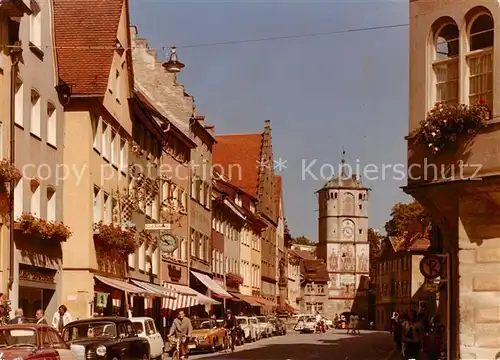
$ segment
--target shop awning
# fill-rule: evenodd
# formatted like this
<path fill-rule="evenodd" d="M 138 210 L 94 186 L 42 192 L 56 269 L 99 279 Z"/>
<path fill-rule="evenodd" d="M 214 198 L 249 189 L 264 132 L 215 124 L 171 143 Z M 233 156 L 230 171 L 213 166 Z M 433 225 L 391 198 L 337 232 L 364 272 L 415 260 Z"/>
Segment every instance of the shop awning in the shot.
<path fill-rule="evenodd" d="M 232 296 L 225 290 L 219 285 L 209 277 L 207 275 L 193 271 L 191 271 L 192 274 L 205 285 L 208 289 L 212 291 L 213 295 L 222 298 L 232 298 Z"/>
<path fill-rule="evenodd" d="M 132 283 L 147 291 L 152 293 L 156 293 L 158 297 L 162 297 L 175 299 L 175 291 L 159 285 L 144 282 L 132 279 L 130 279 Z"/>
<path fill-rule="evenodd" d="M 153 296 L 157 296 L 155 293 L 134 285 L 127 282 L 112 278 L 110 278 L 98 275 L 94 275 L 95 278 L 105 284 L 116 289 L 133 294 L 146 295 Z"/>
<path fill-rule="evenodd" d="M 256 298 L 258 302 L 265 306 L 274 307 L 278 306 L 272 301 L 259 297 L 257 298 Z"/>
<path fill-rule="evenodd" d="M 163 300 L 162 307 L 167 309 L 174 310 L 191 307 L 196 305 L 215 304 L 219 304 L 219 302 L 204 295 L 186 286 L 176 284 L 166 283 L 163 285 L 167 288 L 174 290 L 177 294 L 175 299 L 168 298 Z"/>
<path fill-rule="evenodd" d="M 242 301 L 243 301 L 252 306 L 258 306 L 260 307 L 262 305 L 255 297 L 241 294 L 239 293 L 231 292 L 229 293 L 238 299 L 239 299 Z"/>

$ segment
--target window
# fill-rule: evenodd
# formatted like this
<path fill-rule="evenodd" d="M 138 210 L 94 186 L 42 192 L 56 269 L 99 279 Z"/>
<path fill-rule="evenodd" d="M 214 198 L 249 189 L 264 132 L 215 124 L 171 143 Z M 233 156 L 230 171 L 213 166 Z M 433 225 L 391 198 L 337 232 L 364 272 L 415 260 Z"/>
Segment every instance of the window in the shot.
<path fill-rule="evenodd" d="M 25 125 L 24 124 L 23 121 L 24 115 L 23 116 L 24 95 L 24 87 L 22 81 L 18 78 L 16 78 L 15 91 L 15 123 L 21 126 Z"/>
<path fill-rule="evenodd" d="M 51 187 L 47 187 L 46 193 L 47 199 L 47 220 L 50 221 L 55 221 L 56 219 L 56 195 L 55 190 Z"/>
<path fill-rule="evenodd" d="M 323 303 L 317 303 L 316 306 L 316 311 L 321 312 L 319 313 L 323 312 Z"/>
<path fill-rule="evenodd" d="M 104 217 L 103 222 L 107 224 L 110 224 L 112 221 L 112 198 L 109 194 L 105 193 L 104 194 L 104 203 L 103 201 L 104 207 Z"/>
<path fill-rule="evenodd" d="M 46 142 L 54 146 L 57 146 L 57 131 L 56 114 L 56 110 L 54 105 L 50 103 L 47 103 L 47 137 Z"/>
<path fill-rule="evenodd" d="M 124 172 L 127 166 L 127 156 L 128 148 L 127 143 L 125 140 L 121 139 L 120 142 L 120 170 Z"/>
<path fill-rule="evenodd" d="M 30 124 L 30 132 L 40 138 L 41 128 L 41 114 L 40 109 L 41 103 L 40 96 L 36 90 L 31 90 L 31 101 Z"/>
<path fill-rule="evenodd" d="M 319 294 L 324 294 L 325 292 L 325 286 L 323 285 L 317 285 L 317 290 Z"/>
<path fill-rule="evenodd" d="M 93 197 L 93 217 L 94 223 L 98 223 L 103 220 L 102 219 L 102 212 L 101 195 L 101 191 L 98 187 L 94 186 Z"/>
<path fill-rule="evenodd" d="M 100 118 L 94 115 L 91 115 L 92 132 L 93 138 L 93 147 L 96 151 L 101 152 L 102 147 L 101 136 L 102 122 Z"/>
<path fill-rule="evenodd" d="M 307 293 L 311 293 L 313 292 L 313 288 L 312 284 L 307 284 L 306 287 L 306 291 Z"/>
<path fill-rule="evenodd" d="M 111 163 L 116 166 L 118 166 L 119 165 L 120 137 L 118 136 L 116 131 L 112 130 L 111 135 L 111 155 L 110 153 L 111 159 Z"/>
<path fill-rule="evenodd" d="M 101 148 L 102 154 L 104 158 L 109 159 L 111 143 L 110 145 L 110 137 L 109 139 L 110 134 L 110 130 L 109 126 L 105 123 L 103 121 L 102 125 L 101 140 Z"/>
<path fill-rule="evenodd" d="M 493 103 L 493 53 L 494 25 L 492 17 L 488 14 L 483 13 L 472 20 L 469 32 L 469 52 L 467 59 L 469 70 L 469 104 L 475 104 L 484 102 L 491 107 Z"/>
<path fill-rule="evenodd" d="M 345 193 L 343 199 L 343 211 L 344 215 L 354 215 L 354 195 L 350 193 Z"/>
<path fill-rule="evenodd" d="M 310 313 L 311 311 L 312 313 L 312 305 L 309 303 L 307 303 L 306 306 L 306 312 Z"/>
<path fill-rule="evenodd" d="M 147 270 L 146 269 L 146 251 L 147 251 L 145 242 L 144 241 L 138 249 L 138 268 L 143 271 Z"/>
<path fill-rule="evenodd" d="M 14 191 L 14 215 L 15 219 L 19 218 L 22 214 L 24 210 L 24 203 L 23 205 L 24 197 L 24 180 L 25 179 L 21 178 L 16 185 Z"/>
<path fill-rule="evenodd" d="M 35 0 L 31 0 L 30 5 L 32 12 L 30 19 L 30 42 L 37 47 L 41 49 L 42 41 L 42 29 L 41 10 L 38 4 Z"/>
<path fill-rule="evenodd" d="M 121 82 L 120 75 L 119 71 L 116 71 L 115 82 L 116 99 L 119 103 L 121 99 Z"/>
<path fill-rule="evenodd" d="M 437 30 L 435 40 L 435 49 L 434 58 L 432 66 L 435 77 L 435 103 L 457 104 L 459 96 L 459 31 L 456 23 L 448 23 L 443 25 Z"/>
<path fill-rule="evenodd" d="M 30 212 L 36 217 L 40 218 L 41 216 L 41 201 L 40 184 L 36 179 L 35 181 L 34 179 L 30 181 L 30 185 L 32 193 L 30 204 Z"/>

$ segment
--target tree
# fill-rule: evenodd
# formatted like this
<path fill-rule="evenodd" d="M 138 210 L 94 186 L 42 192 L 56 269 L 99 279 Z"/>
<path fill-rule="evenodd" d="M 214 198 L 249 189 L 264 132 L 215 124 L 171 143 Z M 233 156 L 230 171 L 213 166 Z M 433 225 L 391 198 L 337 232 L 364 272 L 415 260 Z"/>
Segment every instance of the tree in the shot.
<path fill-rule="evenodd" d="M 408 204 L 400 203 L 395 204 L 391 211 L 391 219 L 384 226 L 388 236 L 411 236 L 421 231 L 425 226 L 425 221 L 428 217 L 423 207 L 418 202 L 414 201 Z"/>
<path fill-rule="evenodd" d="M 305 236 L 301 235 L 303 236 L 300 236 L 292 238 L 292 242 L 293 244 L 306 245 L 316 245 L 315 243 Z"/>
<path fill-rule="evenodd" d="M 377 232 L 378 231 L 374 229 L 369 227 L 367 235 L 368 241 L 370 248 L 370 256 L 374 258 L 378 257 L 380 255 L 381 245 L 384 238 L 384 236 Z"/>

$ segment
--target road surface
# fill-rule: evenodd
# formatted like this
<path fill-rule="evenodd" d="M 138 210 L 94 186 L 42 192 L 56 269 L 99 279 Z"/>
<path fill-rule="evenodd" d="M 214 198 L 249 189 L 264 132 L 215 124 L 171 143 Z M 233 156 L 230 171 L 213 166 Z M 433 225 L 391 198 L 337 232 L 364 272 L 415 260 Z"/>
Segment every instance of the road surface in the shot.
<path fill-rule="evenodd" d="M 324 334 L 298 334 L 293 331 L 284 336 L 280 336 L 264 339 L 237 347 L 234 353 L 195 354 L 190 356 L 189 360 L 204 359 L 211 359 L 244 360 L 250 359 L 257 360 L 375 360 L 391 360 L 395 357 L 391 355 L 394 348 L 391 337 L 387 332 L 364 331 L 359 335 L 346 335 L 345 331 L 332 330 Z"/>

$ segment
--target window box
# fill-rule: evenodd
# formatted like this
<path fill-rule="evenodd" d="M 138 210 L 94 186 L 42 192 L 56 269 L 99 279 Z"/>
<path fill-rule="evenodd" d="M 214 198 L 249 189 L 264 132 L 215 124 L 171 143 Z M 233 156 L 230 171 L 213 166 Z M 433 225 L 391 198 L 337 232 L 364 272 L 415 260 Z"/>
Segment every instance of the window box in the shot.
<path fill-rule="evenodd" d="M 101 222 L 94 224 L 94 240 L 96 247 L 103 252 L 109 254 L 114 254 L 123 258 L 135 252 L 139 246 L 139 242 L 136 238 L 135 228 L 130 228 L 118 226 L 111 224 L 105 224 Z"/>
<path fill-rule="evenodd" d="M 61 222 L 57 221 L 47 221 L 36 217 L 29 213 L 23 213 L 17 221 L 17 228 L 27 235 L 31 234 L 40 237 L 41 239 L 54 240 L 61 242 L 67 240 L 72 234 L 69 228 Z"/>

